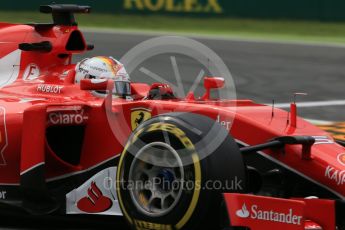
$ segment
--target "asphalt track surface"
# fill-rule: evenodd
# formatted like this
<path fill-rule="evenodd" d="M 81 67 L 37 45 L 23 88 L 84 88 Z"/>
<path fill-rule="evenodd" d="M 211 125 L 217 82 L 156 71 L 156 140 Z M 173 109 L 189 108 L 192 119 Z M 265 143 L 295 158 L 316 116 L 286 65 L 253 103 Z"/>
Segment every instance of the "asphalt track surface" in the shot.
<path fill-rule="evenodd" d="M 341 101 L 341 105 L 334 106 L 327 101 L 345 100 L 345 47 L 299 44 L 292 44 L 254 41 L 243 41 L 199 38 L 195 39 L 207 46 L 220 56 L 230 70 L 235 83 L 237 97 L 241 99 L 250 99 L 262 103 L 272 103 L 273 98 L 276 103 L 287 103 L 293 101 L 293 94 L 297 92 L 306 92 L 308 96 L 301 97 L 297 101 L 314 102 L 325 102 L 323 106 L 314 106 L 300 108 L 300 115 L 306 118 L 331 121 L 345 121 L 345 103 Z M 136 45 L 154 36 L 150 35 L 103 33 L 91 33 L 87 32 L 86 37 L 88 42 L 95 44 L 95 49 L 85 56 L 102 55 L 110 55 L 120 59 L 125 54 Z M 173 77 L 174 73 L 171 66 L 170 55 L 161 55 L 143 63 L 144 67 L 168 80 Z M 185 57 L 176 56 L 176 59 L 184 85 L 189 86 L 194 82 L 200 70 L 200 66 Z M 145 74 L 137 73 L 132 77 L 137 81 L 151 81 Z"/>
<path fill-rule="evenodd" d="M 317 102 L 313 105 L 301 107 L 299 111 L 300 115 L 306 118 L 330 121 L 343 121 L 345 116 L 345 105 L 342 105 L 345 98 L 344 88 L 345 84 L 345 48 L 333 46 L 325 46 L 301 44 L 292 44 L 254 41 L 242 41 L 199 38 L 197 40 L 210 48 L 219 55 L 229 68 L 233 76 L 237 92 L 237 97 L 243 99 L 251 99 L 261 103 L 271 103 L 273 98 L 278 103 L 288 103 L 292 100 L 294 92 L 305 92 L 309 94 L 298 101 Z M 43 218 L 12 215 L 1 215 L 0 229 L 112 229 L 126 229 L 122 221 L 115 218 L 98 219 L 86 218 L 79 218 L 75 221 L 58 218 Z M 100 55 L 110 55 L 120 59 L 125 54 L 136 45 L 155 36 L 149 35 L 106 33 L 94 33 L 86 32 L 87 42 L 95 44 L 95 49 L 87 54 L 76 57 L 75 60 L 80 60 L 85 57 Z M 174 73 L 171 65 L 171 55 L 167 54 L 152 58 L 141 65 L 153 72 L 165 77 L 172 82 Z M 183 82 L 187 86 L 191 86 L 200 71 L 200 65 L 184 56 L 175 55 Z M 132 77 L 135 81 L 153 81 L 138 70 Z M 341 105 L 333 105 L 335 99 Z M 195 91 L 201 91 L 201 86 Z"/>

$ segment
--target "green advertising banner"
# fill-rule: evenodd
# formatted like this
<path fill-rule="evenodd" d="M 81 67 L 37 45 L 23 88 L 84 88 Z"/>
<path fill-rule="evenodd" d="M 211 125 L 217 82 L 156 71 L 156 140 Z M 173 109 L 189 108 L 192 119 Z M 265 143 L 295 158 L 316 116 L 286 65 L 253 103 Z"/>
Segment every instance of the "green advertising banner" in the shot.
<path fill-rule="evenodd" d="M 208 14 L 222 14 L 226 13 L 225 8 L 227 4 L 224 4 L 228 1 L 216 0 L 123 0 L 123 4 L 122 6 L 123 10 L 128 11 L 152 12 L 171 13 Z"/>
<path fill-rule="evenodd" d="M 55 0 L 54 3 L 63 3 L 89 5 L 93 7 L 93 12 L 97 13 L 138 14 L 162 14 L 186 16 L 209 17 L 229 17 L 252 18 L 283 19 L 297 19 L 318 20 L 322 21 L 331 20 L 345 20 L 345 0 L 251 0 L 96 0 L 67 0 L 63 1 L 59 0 Z M 16 1 L 16 4 L 10 1 L 2 1 L 0 4 L 0 10 L 25 10 L 30 11 L 37 10 L 39 5 L 44 4 L 51 4 L 52 1 L 42 0 L 31 0 L 29 1 Z"/>

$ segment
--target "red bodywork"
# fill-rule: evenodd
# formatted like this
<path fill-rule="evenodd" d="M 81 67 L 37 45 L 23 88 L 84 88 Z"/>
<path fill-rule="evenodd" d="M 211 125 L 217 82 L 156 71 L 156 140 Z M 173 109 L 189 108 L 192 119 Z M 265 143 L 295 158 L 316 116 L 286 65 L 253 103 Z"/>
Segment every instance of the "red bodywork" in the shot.
<path fill-rule="evenodd" d="M 74 66 L 71 62 L 72 54 L 85 52 L 87 48 L 86 42 L 76 26 L 43 26 L 4 24 L 0 25 L 0 67 L 1 71 L 0 110 L 0 145 L 1 149 L 0 186 L 16 186 L 21 185 L 21 176 L 38 166 L 44 165 L 46 182 L 53 182 L 88 170 L 118 156 L 121 152 L 131 132 L 131 113 L 140 107 L 150 111 L 152 116 L 172 112 L 192 112 L 207 116 L 221 123 L 226 128 L 230 128 L 229 123 L 233 118 L 233 123 L 229 132 L 243 146 L 256 145 L 281 136 L 312 136 L 322 138 L 311 148 L 311 159 L 302 159 L 302 145 L 287 145 L 284 152 L 269 150 L 258 153 L 326 189 L 340 199 L 345 198 L 345 162 L 339 156 L 345 152 L 344 147 L 335 143 L 331 136 L 303 119 L 297 118 L 296 124 L 287 122 L 288 112 L 276 108 L 272 117 L 272 107 L 255 103 L 249 100 L 223 101 L 183 99 L 173 100 L 141 100 L 148 94 L 150 86 L 144 83 L 132 83 L 132 89 L 134 100 L 130 101 L 124 99 L 100 98 L 93 95 L 91 91 L 81 90 L 79 85 L 74 84 Z M 56 126 L 82 126 L 84 130 L 79 163 L 74 165 L 65 161 L 50 147 L 46 137 L 46 129 Z M 21 43 L 36 43 L 49 40 L 53 49 L 49 52 L 20 51 L 17 45 Z M 306 201 L 280 201 L 291 207 L 295 206 L 299 216 L 312 218 Z M 238 197 L 225 194 L 225 198 L 229 205 L 238 202 L 238 206 L 228 206 L 229 215 L 233 218 L 233 212 L 243 205 Z M 77 47 L 67 47 L 71 39 L 79 39 Z M 335 204 L 309 204 L 309 206 L 326 205 L 330 211 Z M 114 135 L 108 121 L 121 135 Z M 4 202 L 12 196 L 8 190 L 6 196 L 2 196 Z M 113 110 L 109 113 L 106 108 L 108 102 Z M 323 222 L 315 215 L 314 221 Z M 249 204 L 251 199 L 241 197 Z M 233 223 L 246 224 L 239 220 Z M 266 198 L 260 202 L 269 201 L 270 198 Z M 254 229 L 262 229 L 259 224 Z M 281 228 L 285 229 L 302 229 L 300 228 Z M 279 226 L 278 222 L 271 225 Z M 251 227 L 249 222 L 246 226 Z"/>

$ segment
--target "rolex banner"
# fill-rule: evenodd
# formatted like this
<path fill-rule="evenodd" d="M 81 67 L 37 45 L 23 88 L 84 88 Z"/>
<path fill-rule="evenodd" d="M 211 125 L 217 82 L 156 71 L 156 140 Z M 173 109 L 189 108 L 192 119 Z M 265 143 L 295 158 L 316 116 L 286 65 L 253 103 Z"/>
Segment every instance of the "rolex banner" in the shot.
<path fill-rule="evenodd" d="M 228 4 L 224 4 L 230 0 L 169 0 L 123 0 L 123 6 L 122 6 L 125 11 L 138 11 L 170 13 L 174 13 L 207 14 L 224 14 L 225 12 L 224 8 Z"/>
<path fill-rule="evenodd" d="M 31 0 L 29 1 L 20 1 L 20 4 L 14 4 L 10 1 L 2 1 L 0 5 L 0 11 L 18 11 L 22 10 L 29 11 L 37 11 L 39 5 L 46 4 L 50 4 L 54 2 L 58 4 L 64 3 L 84 5 L 91 5 L 93 13 L 106 14 L 145 14 L 149 15 L 156 14 L 161 14 L 179 16 L 216 17 L 256 18 L 271 19 L 301 19 L 305 20 L 334 21 L 345 21 L 345 1 L 337 0 L 97 0 L 99 1 L 91 0 Z"/>

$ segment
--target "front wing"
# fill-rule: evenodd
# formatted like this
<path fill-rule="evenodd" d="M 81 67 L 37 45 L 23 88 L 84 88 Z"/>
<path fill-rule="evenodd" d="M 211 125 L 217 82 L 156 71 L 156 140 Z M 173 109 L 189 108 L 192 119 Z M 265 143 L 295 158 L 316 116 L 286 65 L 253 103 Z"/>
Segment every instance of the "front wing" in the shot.
<path fill-rule="evenodd" d="M 311 229 L 334 230 L 336 229 L 337 223 L 337 215 L 342 216 L 336 212 L 341 212 L 342 205 L 333 200 L 311 199 L 283 199 L 243 194 L 230 194 L 226 193 L 224 197 L 231 227 L 246 227 L 255 230 L 280 229 L 289 230 L 304 230 Z"/>

